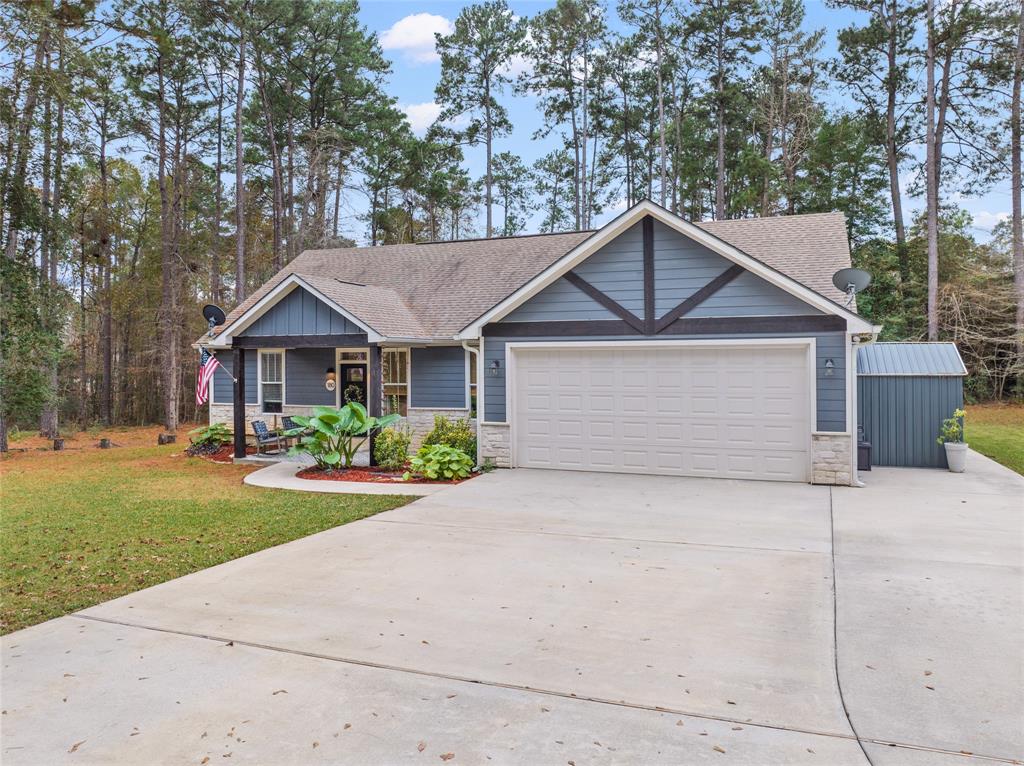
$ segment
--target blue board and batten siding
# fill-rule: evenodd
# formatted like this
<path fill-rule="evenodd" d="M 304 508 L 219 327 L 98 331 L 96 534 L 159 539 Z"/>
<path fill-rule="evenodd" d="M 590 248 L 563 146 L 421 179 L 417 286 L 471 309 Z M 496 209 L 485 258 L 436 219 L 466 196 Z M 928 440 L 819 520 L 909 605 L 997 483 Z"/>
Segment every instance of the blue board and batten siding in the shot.
<path fill-rule="evenodd" d="M 732 262 L 658 221 L 654 221 L 655 308 L 657 317 L 663 315 L 732 266 Z M 637 223 L 575 267 L 574 272 L 638 317 L 643 317 L 643 248 L 642 223 Z M 749 272 L 745 272 L 688 313 L 688 317 L 821 315 L 819 310 Z M 504 322 L 531 321 L 602 320 L 618 318 L 565 279 L 559 279 L 505 317 Z"/>
<path fill-rule="evenodd" d="M 955 345 L 951 343 L 875 343 L 858 349 L 858 424 L 865 438 L 872 446 L 872 465 L 882 466 L 947 468 L 945 450 L 936 440 L 943 420 L 964 404 L 963 379 L 967 372 Z"/>
<path fill-rule="evenodd" d="M 411 397 L 410 406 L 422 408 L 457 409 L 466 408 L 466 351 L 460 346 L 452 347 L 411 348 L 410 366 L 411 370 Z"/>
<path fill-rule="evenodd" d="M 506 316 L 501 323 L 490 329 L 484 343 L 484 368 L 489 371 L 494 360 L 499 362 L 501 373 L 484 377 L 484 415 L 487 422 L 506 422 L 506 344 L 510 342 L 537 341 L 651 340 L 649 336 L 581 337 L 502 337 L 500 326 L 520 322 L 591 320 L 610 320 L 618 317 L 567 281 L 561 278 Z M 655 315 L 662 316 L 732 266 L 732 262 L 657 220 L 654 229 Z M 814 337 L 816 341 L 816 428 L 820 431 L 846 432 L 846 336 L 840 331 L 820 333 L 768 334 L 754 332 L 724 335 L 671 335 L 664 333 L 653 337 L 659 340 L 699 339 L 732 339 L 778 337 Z M 574 268 L 574 272 L 636 315 L 643 317 L 643 226 L 639 222 Z M 687 314 L 687 318 L 822 315 L 820 311 L 750 272 L 743 273 Z M 825 373 L 825 362 L 833 360 L 832 376 Z"/>
<path fill-rule="evenodd" d="M 336 406 L 336 391 L 328 391 L 325 386 L 326 370 L 335 366 L 335 349 L 331 348 L 287 349 L 285 359 L 285 402 L 290 405 L 319 405 Z"/>
<path fill-rule="evenodd" d="M 352 334 L 364 333 L 364 330 L 335 311 L 303 288 L 296 288 L 245 329 L 239 336 L 286 336 L 309 335 Z"/>
<path fill-rule="evenodd" d="M 212 402 L 219 404 L 233 404 L 233 389 L 232 354 L 229 350 L 216 353 L 220 366 L 214 373 L 213 391 Z M 246 404 L 258 404 L 257 379 L 258 373 L 254 351 L 247 351 L 245 365 L 245 382 Z"/>

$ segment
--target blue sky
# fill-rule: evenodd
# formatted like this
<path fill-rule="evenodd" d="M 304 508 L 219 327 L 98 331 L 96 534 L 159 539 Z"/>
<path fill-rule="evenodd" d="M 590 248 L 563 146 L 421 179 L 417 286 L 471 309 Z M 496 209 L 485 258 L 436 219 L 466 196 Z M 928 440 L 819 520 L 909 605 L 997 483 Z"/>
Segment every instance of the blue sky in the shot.
<path fill-rule="evenodd" d="M 408 115 L 413 128 L 421 132 L 437 114 L 434 98 L 434 88 L 439 77 L 440 66 L 433 49 L 433 32 L 447 32 L 465 3 L 452 0 L 447 2 L 406 2 L 399 0 L 370 0 L 362 4 L 360 16 L 367 28 L 377 33 L 393 70 L 388 83 L 388 89 Z M 504 100 L 510 111 L 515 132 L 497 141 L 496 151 L 513 151 L 529 164 L 550 149 L 550 142 L 534 141 L 532 135 L 542 122 L 531 97 L 515 97 L 508 92 Z M 1008 217 L 1010 202 L 1010 188 L 1008 180 L 981 196 L 953 199 L 975 217 L 975 234 L 979 240 L 988 240 L 988 233 L 1001 217 Z M 805 0 L 807 11 L 806 25 L 808 29 L 826 28 L 824 55 L 830 57 L 835 54 L 836 32 L 845 26 L 858 21 L 858 13 L 829 8 L 820 0 Z M 542 1 L 523 2 L 509 0 L 513 11 L 519 16 L 530 16 L 554 4 Z M 467 149 L 467 160 L 471 174 L 478 177 L 483 171 L 483 147 Z M 922 199 L 905 196 L 905 214 L 908 223 L 922 205 Z M 842 106 L 847 98 L 841 91 L 826 94 L 831 103 Z M 903 188 L 907 187 L 911 178 L 909 170 L 904 178 Z M 361 240 L 361 232 L 355 227 L 351 234 Z M 613 26 L 618 23 L 613 11 L 611 21 Z"/>

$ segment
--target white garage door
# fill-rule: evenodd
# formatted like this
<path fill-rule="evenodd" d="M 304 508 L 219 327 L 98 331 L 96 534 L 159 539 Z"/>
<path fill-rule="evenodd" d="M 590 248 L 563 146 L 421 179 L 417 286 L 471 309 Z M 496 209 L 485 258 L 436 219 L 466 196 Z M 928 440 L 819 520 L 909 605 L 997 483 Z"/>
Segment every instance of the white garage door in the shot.
<path fill-rule="evenodd" d="M 810 405 L 806 347 L 752 346 L 645 346 L 634 347 L 514 349 L 514 388 L 511 399 L 515 465 L 523 467 L 755 479 L 807 481 L 809 470 Z"/>

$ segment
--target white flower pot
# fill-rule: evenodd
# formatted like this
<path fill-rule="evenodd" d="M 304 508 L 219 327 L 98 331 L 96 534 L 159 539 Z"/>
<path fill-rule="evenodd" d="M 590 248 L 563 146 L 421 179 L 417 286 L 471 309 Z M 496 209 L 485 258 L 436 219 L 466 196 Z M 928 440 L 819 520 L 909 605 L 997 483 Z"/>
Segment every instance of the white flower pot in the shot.
<path fill-rule="evenodd" d="M 957 473 L 965 472 L 967 451 L 968 446 L 966 443 L 946 442 L 944 446 L 946 454 L 948 467 L 949 471 Z"/>

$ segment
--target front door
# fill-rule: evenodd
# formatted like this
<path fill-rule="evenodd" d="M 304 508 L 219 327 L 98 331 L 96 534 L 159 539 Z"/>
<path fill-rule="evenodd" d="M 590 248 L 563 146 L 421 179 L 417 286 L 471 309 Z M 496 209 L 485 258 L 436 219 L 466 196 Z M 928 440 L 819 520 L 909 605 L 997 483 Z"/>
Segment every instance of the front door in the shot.
<path fill-rule="evenodd" d="M 341 406 L 353 401 L 357 402 L 365 406 L 367 405 L 367 384 L 366 377 L 367 367 L 365 363 L 342 363 L 339 368 Z"/>

